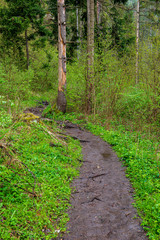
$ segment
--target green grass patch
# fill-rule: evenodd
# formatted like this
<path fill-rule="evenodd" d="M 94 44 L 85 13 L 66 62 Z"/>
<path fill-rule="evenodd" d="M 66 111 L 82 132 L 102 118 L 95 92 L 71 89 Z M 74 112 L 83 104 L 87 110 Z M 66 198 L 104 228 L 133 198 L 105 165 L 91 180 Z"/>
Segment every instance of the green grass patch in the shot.
<path fill-rule="evenodd" d="M 73 179 L 79 175 L 78 170 L 80 166 L 80 159 L 82 158 L 81 149 L 79 142 L 69 138 L 65 141 L 60 138 L 57 133 L 59 130 L 54 123 L 47 125 L 36 120 L 29 122 L 18 121 L 13 124 L 9 119 L 7 125 L 2 127 L 0 131 L 0 156 L 0 185 L 2 190 L 0 193 L 0 212 L 1 216 L 0 235 L 0 239 L 49 239 L 57 237 L 61 233 L 66 232 L 66 224 L 68 220 L 68 215 L 66 212 L 69 206 L 69 202 L 71 191 L 70 185 Z"/>

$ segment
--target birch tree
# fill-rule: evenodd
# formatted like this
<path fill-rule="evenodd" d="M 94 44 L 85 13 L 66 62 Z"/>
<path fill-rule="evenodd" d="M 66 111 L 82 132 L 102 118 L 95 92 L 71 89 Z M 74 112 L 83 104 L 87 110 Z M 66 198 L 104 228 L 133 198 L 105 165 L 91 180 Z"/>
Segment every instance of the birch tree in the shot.
<path fill-rule="evenodd" d="M 58 92 L 57 105 L 58 109 L 64 113 L 66 112 L 66 107 L 67 103 L 65 94 L 66 90 L 66 23 L 65 4 L 65 0 L 57 0 L 58 8 L 58 39 L 59 57 L 59 64 L 58 69 L 59 67 L 58 82 Z"/>

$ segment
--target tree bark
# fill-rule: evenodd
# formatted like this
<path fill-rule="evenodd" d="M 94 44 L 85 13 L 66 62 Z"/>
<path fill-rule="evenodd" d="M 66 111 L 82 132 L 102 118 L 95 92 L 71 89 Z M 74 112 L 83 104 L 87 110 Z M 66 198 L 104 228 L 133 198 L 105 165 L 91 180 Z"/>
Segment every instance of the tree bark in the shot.
<path fill-rule="evenodd" d="M 78 0 L 76 3 L 76 20 L 77 34 L 77 59 L 79 59 L 79 13 L 78 4 Z"/>
<path fill-rule="evenodd" d="M 29 50 L 28 39 L 27 30 L 25 30 L 25 37 L 26 45 L 26 49 L 27 63 L 27 71 L 29 68 Z"/>
<path fill-rule="evenodd" d="M 97 24 L 99 28 L 100 23 L 100 19 L 101 7 L 102 7 L 100 2 L 97 0 Z"/>
<path fill-rule="evenodd" d="M 137 3 L 137 22 L 136 37 L 136 84 L 138 84 L 139 80 L 139 43 L 140 27 L 140 0 L 138 0 Z"/>
<path fill-rule="evenodd" d="M 86 91 L 86 111 L 87 113 L 91 113 L 92 111 L 92 105 L 93 87 L 93 81 L 94 71 L 93 67 L 94 63 L 94 0 L 87 0 L 87 72 Z"/>
<path fill-rule="evenodd" d="M 67 103 L 65 94 L 66 90 L 66 23 L 65 4 L 65 0 L 57 0 L 58 8 L 58 39 L 59 57 L 59 68 L 58 83 L 59 81 L 58 88 L 58 92 L 57 105 L 58 109 L 64 113 L 66 112 L 66 109 Z"/>

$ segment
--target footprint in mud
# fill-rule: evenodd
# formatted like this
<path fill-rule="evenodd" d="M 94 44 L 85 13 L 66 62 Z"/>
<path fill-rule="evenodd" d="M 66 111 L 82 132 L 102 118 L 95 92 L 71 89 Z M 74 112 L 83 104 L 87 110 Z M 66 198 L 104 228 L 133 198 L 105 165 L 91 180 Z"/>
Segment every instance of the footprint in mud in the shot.
<path fill-rule="evenodd" d="M 111 153 L 104 153 L 100 154 L 102 155 L 104 161 L 110 160 L 108 159 L 111 157 Z"/>

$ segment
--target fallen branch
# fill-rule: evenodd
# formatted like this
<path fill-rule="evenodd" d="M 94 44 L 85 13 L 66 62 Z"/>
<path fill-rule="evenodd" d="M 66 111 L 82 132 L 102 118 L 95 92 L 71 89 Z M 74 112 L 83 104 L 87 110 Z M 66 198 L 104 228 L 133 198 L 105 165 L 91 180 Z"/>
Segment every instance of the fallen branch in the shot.
<path fill-rule="evenodd" d="M 106 173 L 101 173 L 103 174 L 93 175 L 95 176 L 91 176 L 88 178 L 92 178 L 92 179 L 106 175 Z"/>
<path fill-rule="evenodd" d="M 49 130 L 47 128 L 44 123 L 44 126 L 43 127 L 43 125 L 41 125 L 44 131 L 48 134 L 55 140 L 57 141 L 55 142 L 61 142 L 63 145 L 67 145 L 66 142 L 65 142 L 58 138 L 60 137 L 58 136 Z"/>
<path fill-rule="evenodd" d="M 35 192 L 31 192 L 26 189 L 25 189 L 21 187 L 16 184 L 11 184 L 12 183 L 7 179 L 2 177 L 2 179 L 3 179 L 8 182 L 12 185 L 10 186 L 12 187 L 13 186 L 25 191 L 26 192 L 34 196 L 35 197 L 37 197 L 37 194 Z"/>
<path fill-rule="evenodd" d="M 30 174 L 31 174 L 34 179 L 33 193 L 31 194 L 35 195 L 34 191 L 35 192 L 36 181 L 36 177 L 32 171 L 27 167 L 27 165 L 15 157 L 15 155 L 12 150 L 7 147 L 7 144 L 1 143 L 0 141 L 0 148 L 4 149 L 4 150 L 6 154 L 10 159 L 10 161 L 8 165 L 11 165 L 11 163 L 13 160 L 18 162 L 25 167 Z M 26 191 L 28 190 L 23 189 L 24 188 L 19 187 L 20 188 L 24 190 Z M 11 170 L 15 172 L 12 168 Z M 17 186 L 18 188 L 18 186 L 19 185 L 14 185 Z M 32 186 L 31 183 L 30 185 Z M 29 193 L 31 193 L 30 191 Z"/>

